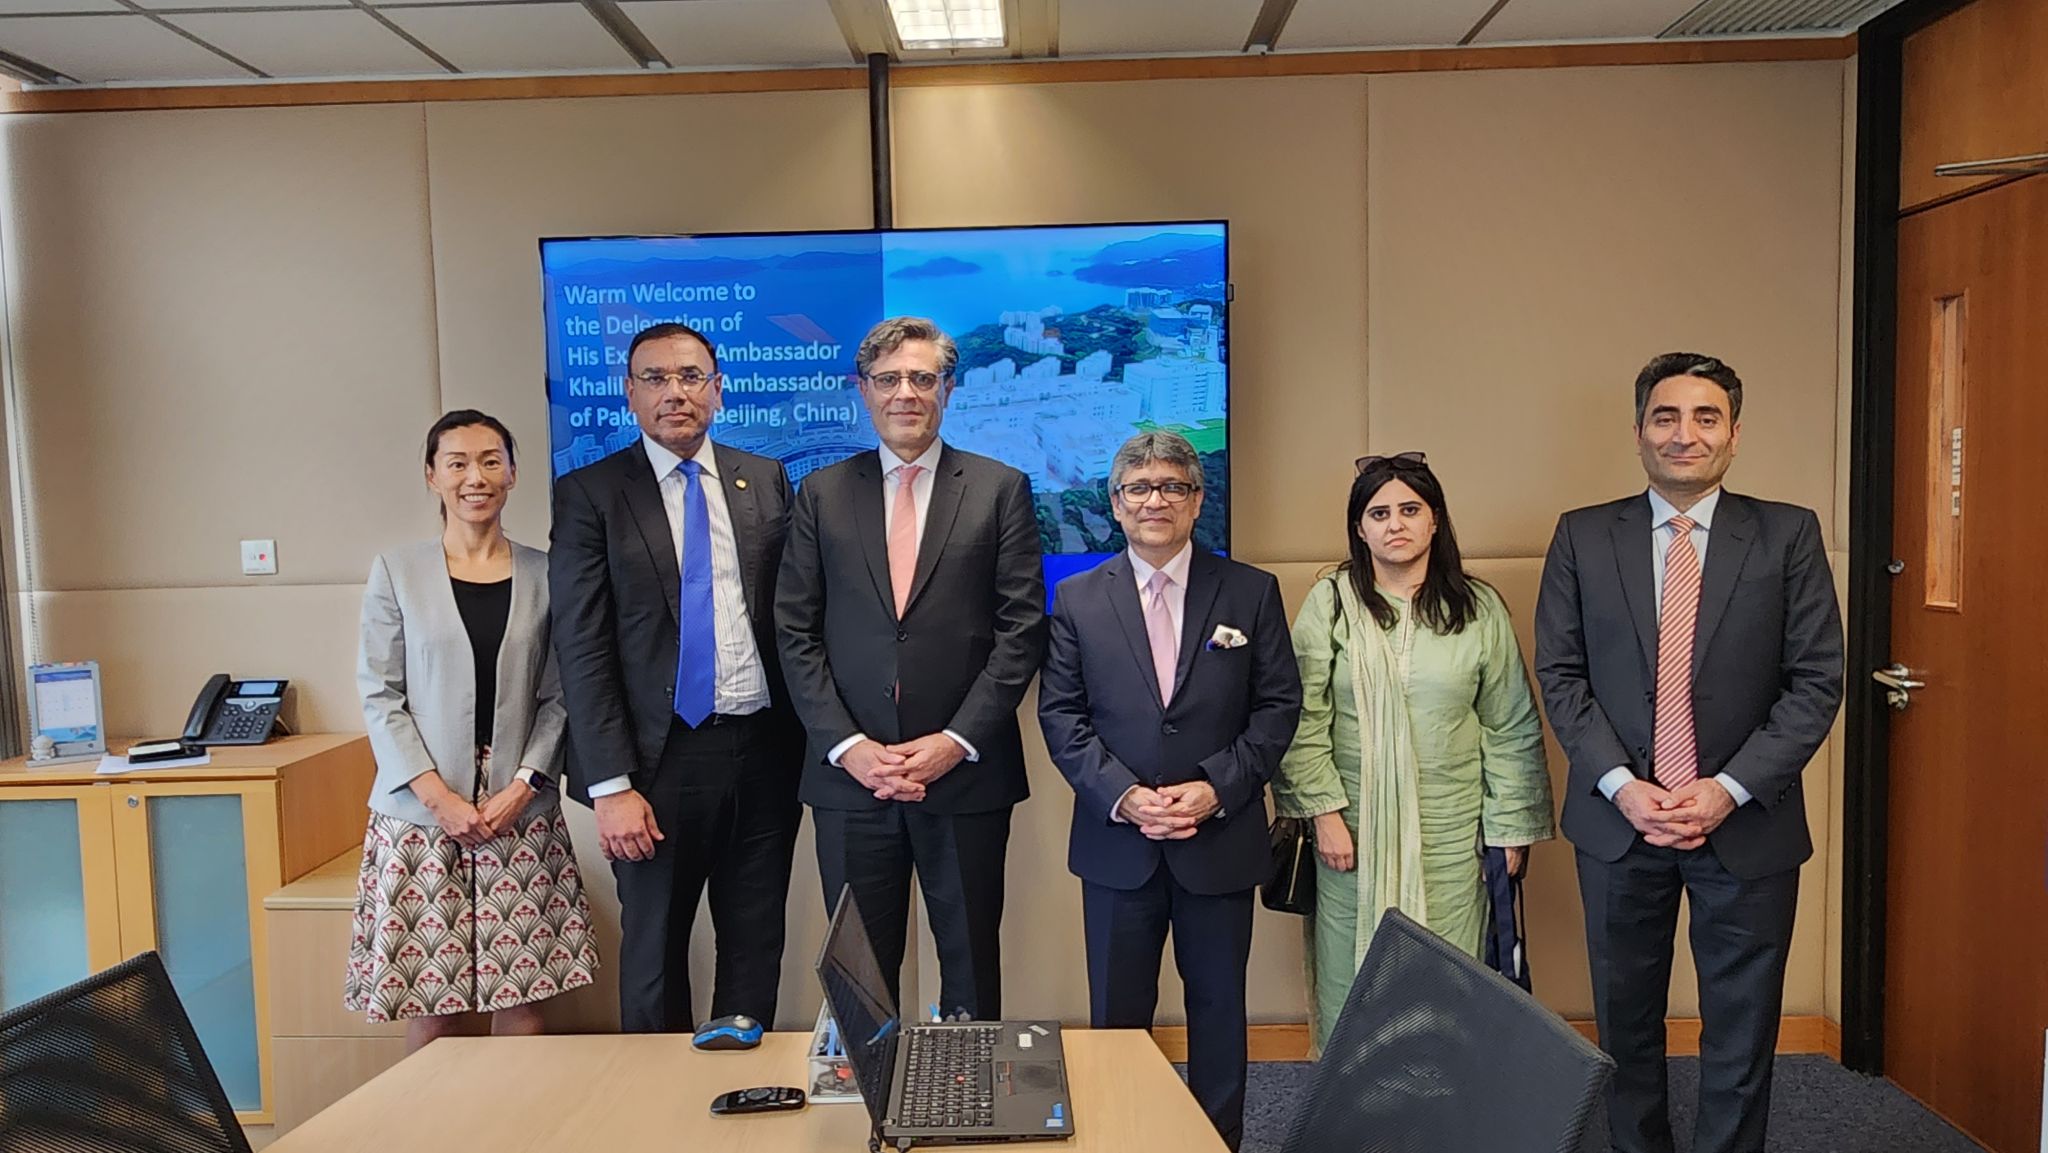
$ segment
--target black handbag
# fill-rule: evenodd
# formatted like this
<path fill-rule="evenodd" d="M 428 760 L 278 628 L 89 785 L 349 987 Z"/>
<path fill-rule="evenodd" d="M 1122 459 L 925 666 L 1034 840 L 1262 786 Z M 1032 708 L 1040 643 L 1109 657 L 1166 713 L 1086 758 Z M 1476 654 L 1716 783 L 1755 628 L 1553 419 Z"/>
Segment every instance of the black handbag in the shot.
<path fill-rule="evenodd" d="M 1261 887 L 1262 904 L 1273 911 L 1308 916 L 1314 913 L 1317 877 L 1314 841 L 1311 820 L 1289 817 L 1277 817 L 1269 829 L 1271 859 L 1268 877 Z"/>

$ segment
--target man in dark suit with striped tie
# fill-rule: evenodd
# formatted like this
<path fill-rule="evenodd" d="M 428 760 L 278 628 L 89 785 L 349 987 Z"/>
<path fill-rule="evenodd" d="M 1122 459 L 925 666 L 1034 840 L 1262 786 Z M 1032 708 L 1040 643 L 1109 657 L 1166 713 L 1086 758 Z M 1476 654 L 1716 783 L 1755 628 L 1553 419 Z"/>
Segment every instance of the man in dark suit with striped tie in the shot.
<path fill-rule="evenodd" d="M 1743 383 L 1732 369 L 1713 357 L 1676 352 L 1652 359 L 1636 380 L 1636 440 L 1650 484 L 1648 493 L 1564 514 L 1548 551 L 1537 611 L 1537 672 L 1553 729 L 1571 762 L 1562 826 L 1576 847 L 1601 1045 L 1618 1063 L 1608 1102 L 1611 1141 L 1617 1153 L 1670 1153 L 1664 1022 L 1680 893 L 1689 901 L 1703 1031 L 1695 1153 L 1761 1153 L 1800 865 L 1812 854 L 1800 774 L 1827 735 L 1842 695 L 1841 618 L 1817 518 L 1810 509 L 1737 495 L 1720 487 L 1739 443 Z"/>

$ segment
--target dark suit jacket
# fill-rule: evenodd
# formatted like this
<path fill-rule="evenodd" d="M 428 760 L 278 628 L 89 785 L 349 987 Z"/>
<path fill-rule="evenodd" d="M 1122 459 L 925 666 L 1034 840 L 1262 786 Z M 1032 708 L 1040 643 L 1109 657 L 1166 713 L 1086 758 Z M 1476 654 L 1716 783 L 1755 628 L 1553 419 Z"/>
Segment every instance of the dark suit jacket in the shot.
<path fill-rule="evenodd" d="M 1843 644 L 1839 609 L 1816 515 L 1808 509 L 1722 491 L 1710 531 L 1693 655 L 1693 702 L 1700 776 L 1726 772 L 1753 794 L 1709 838 L 1721 862 L 1738 877 L 1759 877 L 1795 867 L 1812 855 L 1800 774 L 1828 733 L 1842 694 Z M 1550 721 L 1570 763 L 1562 829 L 1580 849 L 1605 862 L 1621 858 L 1637 836 L 1624 815 L 1597 790 L 1598 779 L 1619 765 L 1650 779 L 1659 608 L 1654 598 L 1650 505 L 1646 494 L 1566 513 L 1559 521 L 1545 564 L 1536 618 L 1536 667 Z"/>
<path fill-rule="evenodd" d="M 549 568 L 554 638 L 568 715 L 570 795 L 588 804 L 587 786 L 628 771 L 643 792 L 659 762 L 672 717 L 679 646 L 679 558 L 652 465 L 640 440 L 630 447 L 555 480 Z M 772 606 L 791 504 L 791 488 L 781 462 L 714 442 L 713 449 L 733 527 L 745 602 L 774 703 L 794 728 L 774 641 Z"/>
<path fill-rule="evenodd" d="M 997 461 L 944 446 L 938 463 L 909 602 L 902 620 L 897 619 L 888 562 L 879 454 L 868 450 L 807 476 L 798 493 L 775 604 L 775 618 L 790 692 L 809 737 L 800 797 L 815 807 L 857 811 L 900 802 L 878 801 L 843 770 L 825 761 L 832 748 L 857 732 L 888 745 L 950 729 L 966 739 L 980 755 L 931 784 L 921 807 L 936 813 L 992 812 L 1028 796 L 1016 711 L 1044 653 L 1044 586 L 1039 533 L 1028 477 Z"/>
<path fill-rule="evenodd" d="M 1174 696 L 1163 707 L 1129 555 L 1125 552 L 1058 585 L 1047 660 L 1041 676 L 1038 714 L 1052 760 L 1076 790 L 1069 849 L 1069 871 L 1091 882 L 1122 890 L 1143 886 L 1163 860 L 1181 886 L 1202 895 L 1241 892 L 1264 880 L 1269 862 L 1265 790 L 1297 728 L 1303 693 L 1277 580 L 1266 572 L 1197 550 L 1191 558 Z M 1113 809 L 1128 788 L 1179 783 L 1206 778 L 1217 791 L 1222 809 L 1187 840 L 1154 842 L 1129 824 L 1112 821 Z M 1219 624 L 1238 629 L 1250 642 L 1234 649 L 1207 647 Z"/>

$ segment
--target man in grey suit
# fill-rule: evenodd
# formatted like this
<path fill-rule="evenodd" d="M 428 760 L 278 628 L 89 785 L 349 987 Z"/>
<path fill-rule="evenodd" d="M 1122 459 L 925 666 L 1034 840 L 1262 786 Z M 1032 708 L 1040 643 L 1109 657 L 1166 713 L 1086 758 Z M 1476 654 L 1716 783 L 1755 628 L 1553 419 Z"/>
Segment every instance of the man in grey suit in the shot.
<path fill-rule="evenodd" d="M 790 692 L 810 738 L 800 793 L 812 812 L 827 907 L 851 884 L 892 996 L 896 995 L 907 935 L 911 875 L 917 876 L 937 945 L 945 1013 L 993 1020 L 1001 1015 L 999 936 L 1011 808 L 1028 795 L 1016 709 L 1045 652 L 1045 596 L 1039 535 L 1028 479 L 1015 468 L 946 445 L 938 436 L 959 356 L 952 340 L 929 320 L 895 317 L 871 329 L 856 353 L 859 388 L 882 445 L 806 476 L 797 495 L 776 601 L 776 623 Z"/>
<path fill-rule="evenodd" d="M 1842 625 L 1817 518 L 1810 509 L 1737 495 L 1720 487 L 1739 443 L 1743 385 L 1734 371 L 1712 356 L 1676 352 L 1652 359 L 1636 380 L 1636 441 L 1650 483 L 1648 493 L 1569 512 L 1560 519 L 1545 564 L 1536 620 L 1536 669 L 1552 726 L 1571 763 L 1562 826 L 1576 847 L 1600 1040 L 1619 1066 L 1608 1097 L 1611 1141 L 1618 1153 L 1671 1153 L 1664 1019 L 1680 893 L 1688 898 L 1703 1031 L 1695 1153 L 1761 1153 L 1800 865 L 1812 854 L 1800 774 L 1828 733 L 1842 693 Z"/>
<path fill-rule="evenodd" d="M 612 862 L 622 908 L 619 974 L 622 1028 L 629 1032 L 676 1032 L 694 1029 L 687 948 L 700 897 L 707 889 L 718 948 L 709 1016 L 746 1015 L 772 1027 L 776 1008 L 789 876 L 802 808 L 796 798 L 797 733 L 772 642 L 771 609 L 790 503 L 790 487 L 781 462 L 713 442 L 708 434 L 722 403 L 722 377 L 711 341 L 686 325 L 662 322 L 637 333 L 627 351 L 626 398 L 643 434 L 639 442 L 555 481 L 550 567 L 554 632 L 570 734 L 569 792 L 595 809 L 601 849 Z"/>

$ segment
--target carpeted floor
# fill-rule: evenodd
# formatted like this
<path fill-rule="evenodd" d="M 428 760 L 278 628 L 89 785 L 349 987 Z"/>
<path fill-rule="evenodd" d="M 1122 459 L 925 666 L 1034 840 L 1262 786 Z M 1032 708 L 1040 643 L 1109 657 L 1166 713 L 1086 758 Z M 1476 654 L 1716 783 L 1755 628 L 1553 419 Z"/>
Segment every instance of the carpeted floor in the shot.
<path fill-rule="evenodd" d="M 1856 1074 L 1821 1056 L 1784 1056 L 1776 1062 L 1768 1148 L 1771 1153 L 1982 1153 L 1980 1148 L 1889 1083 Z M 1305 1063 L 1254 1063 L 1250 1069 L 1243 1153 L 1278 1153 L 1294 1111 L 1309 1089 L 1311 1066 Z M 1674 1128 L 1678 1153 L 1690 1153 L 1693 1110 L 1697 1092 L 1698 1060 L 1677 1057 L 1670 1062 Z M 1597 1139 L 1589 1141 L 1587 1149 L 1605 1149 Z"/>

